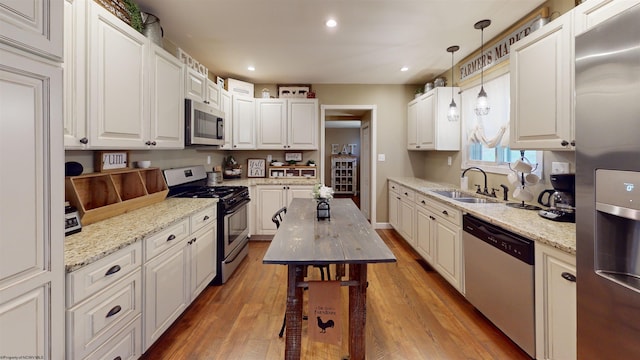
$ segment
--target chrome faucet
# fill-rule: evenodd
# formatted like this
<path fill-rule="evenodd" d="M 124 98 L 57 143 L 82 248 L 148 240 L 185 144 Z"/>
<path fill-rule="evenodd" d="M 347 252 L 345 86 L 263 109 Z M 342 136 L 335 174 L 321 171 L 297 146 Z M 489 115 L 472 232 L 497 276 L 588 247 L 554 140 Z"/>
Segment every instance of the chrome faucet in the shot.
<path fill-rule="evenodd" d="M 479 171 L 483 174 L 484 178 L 484 189 L 482 192 L 478 184 L 478 188 L 477 193 L 488 196 L 492 196 L 492 194 L 489 193 L 487 183 L 487 176 L 485 172 L 486 171 L 484 171 L 478 167 L 469 167 L 463 171 L 461 177 L 464 177 L 467 171 L 471 170 L 475 170 Z M 497 197 L 496 196 L 494 191 L 493 195 L 493 197 Z"/>

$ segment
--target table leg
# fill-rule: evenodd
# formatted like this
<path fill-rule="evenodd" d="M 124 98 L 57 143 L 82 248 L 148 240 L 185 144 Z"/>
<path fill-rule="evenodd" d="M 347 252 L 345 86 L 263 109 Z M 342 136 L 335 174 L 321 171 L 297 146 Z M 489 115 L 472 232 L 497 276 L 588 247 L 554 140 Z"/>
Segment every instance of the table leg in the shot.
<path fill-rule="evenodd" d="M 366 303 L 367 273 L 367 264 L 349 264 L 349 272 L 350 280 L 357 282 L 357 285 L 349 287 L 349 348 L 350 360 L 365 360 L 365 343 Z"/>
<path fill-rule="evenodd" d="M 287 299 L 286 314 L 286 329 L 285 360 L 299 360 L 301 357 L 302 319 L 303 297 L 303 288 L 296 285 L 303 280 L 303 266 L 288 265 Z"/>

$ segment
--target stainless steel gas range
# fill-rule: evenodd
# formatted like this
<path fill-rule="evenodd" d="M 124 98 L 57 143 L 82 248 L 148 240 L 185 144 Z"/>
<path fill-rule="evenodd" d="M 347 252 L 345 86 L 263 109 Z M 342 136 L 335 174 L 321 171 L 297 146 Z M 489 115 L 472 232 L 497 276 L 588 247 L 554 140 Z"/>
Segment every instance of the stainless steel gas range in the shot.
<path fill-rule="evenodd" d="M 218 198 L 217 211 L 217 273 L 211 284 L 218 285 L 225 283 L 243 260 L 248 254 L 249 229 L 248 222 L 248 205 L 250 201 L 248 186 L 208 186 L 206 179 L 207 175 L 203 166 L 190 166 L 188 167 L 168 169 L 163 171 L 169 190 L 168 197 L 197 198 Z"/>

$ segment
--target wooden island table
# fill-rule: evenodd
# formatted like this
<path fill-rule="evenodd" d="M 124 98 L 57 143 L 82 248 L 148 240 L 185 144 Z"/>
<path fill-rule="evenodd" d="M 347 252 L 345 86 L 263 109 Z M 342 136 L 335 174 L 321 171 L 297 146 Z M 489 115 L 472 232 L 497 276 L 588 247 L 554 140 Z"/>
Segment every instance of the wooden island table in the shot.
<path fill-rule="evenodd" d="M 331 220 L 316 220 L 316 204 L 314 200 L 297 198 L 293 200 L 288 209 L 286 217 L 273 239 L 263 259 L 263 264 L 283 264 L 288 266 L 286 319 L 286 333 L 285 360 L 300 360 L 301 352 L 303 292 L 304 283 L 303 270 L 310 265 L 345 264 L 349 266 L 349 281 L 343 281 L 343 285 L 349 286 L 349 351 L 351 360 L 365 360 L 366 293 L 367 285 L 367 263 L 395 262 L 397 258 L 378 235 L 351 199 L 331 199 L 330 204 Z"/>

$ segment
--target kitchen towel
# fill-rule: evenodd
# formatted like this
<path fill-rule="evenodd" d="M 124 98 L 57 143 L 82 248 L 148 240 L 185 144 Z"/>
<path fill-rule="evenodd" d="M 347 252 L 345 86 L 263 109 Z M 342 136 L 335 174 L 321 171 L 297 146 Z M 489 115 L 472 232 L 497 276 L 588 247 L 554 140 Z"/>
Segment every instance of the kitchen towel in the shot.
<path fill-rule="evenodd" d="M 310 340 L 331 344 L 340 345 L 341 341 L 342 324 L 341 309 L 341 281 L 308 281 L 308 288 L 309 295 L 308 308 L 308 335 Z"/>

